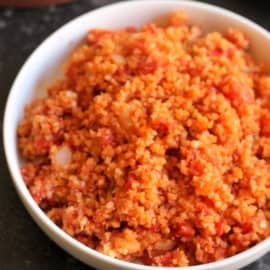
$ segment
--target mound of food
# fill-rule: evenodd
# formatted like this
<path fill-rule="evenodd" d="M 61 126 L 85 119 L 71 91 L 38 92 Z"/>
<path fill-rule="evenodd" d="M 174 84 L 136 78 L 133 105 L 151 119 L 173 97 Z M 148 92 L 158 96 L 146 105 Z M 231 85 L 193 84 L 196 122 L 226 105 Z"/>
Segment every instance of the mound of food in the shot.
<path fill-rule="evenodd" d="M 34 100 L 25 110 L 25 114 L 18 128 L 18 147 L 26 162 L 21 169 L 24 180 L 36 202 L 58 226 L 71 236 L 88 246 L 110 256 L 129 261 L 141 261 L 147 265 L 170 266 L 182 266 L 206 263 L 222 259 L 247 249 L 270 235 L 269 217 L 270 193 L 270 79 L 264 66 L 255 62 L 248 50 L 249 42 L 244 33 L 231 28 L 224 33 L 215 32 L 205 33 L 197 26 L 188 23 L 187 15 L 181 11 L 172 14 L 166 26 L 147 24 L 138 29 L 131 27 L 121 30 L 94 29 L 89 32 L 85 44 L 75 51 L 68 63 L 64 79 L 55 83 L 49 90 L 46 98 Z"/>

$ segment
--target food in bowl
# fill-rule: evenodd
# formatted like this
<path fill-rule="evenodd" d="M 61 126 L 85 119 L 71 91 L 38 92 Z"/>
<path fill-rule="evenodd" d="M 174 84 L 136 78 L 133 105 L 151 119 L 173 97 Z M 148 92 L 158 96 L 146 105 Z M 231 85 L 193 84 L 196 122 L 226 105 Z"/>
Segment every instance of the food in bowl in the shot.
<path fill-rule="evenodd" d="M 122 30 L 94 29 L 90 31 L 84 44 L 74 52 L 67 65 L 65 77 L 50 87 L 46 98 L 33 100 L 25 109 L 25 114 L 18 127 L 18 145 L 25 162 L 21 169 L 24 180 L 35 201 L 57 225 L 74 238 L 88 246 L 112 257 L 133 262 L 140 261 L 147 265 L 166 266 L 183 266 L 201 264 L 226 258 L 247 249 L 270 235 L 269 219 L 270 117 L 269 110 L 270 98 L 270 78 L 264 65 L 256 63 L 249 51 L 249 41 L 245 34 L 235 29 L 229 29 L 224 33 L 215 32 L 205 33 L 198 26 L 188 23 L 188 16 L 183 12 L 176 12 L 170 17 L 166 26 L 147 24 L 138 29 L 131 27 Z"/>

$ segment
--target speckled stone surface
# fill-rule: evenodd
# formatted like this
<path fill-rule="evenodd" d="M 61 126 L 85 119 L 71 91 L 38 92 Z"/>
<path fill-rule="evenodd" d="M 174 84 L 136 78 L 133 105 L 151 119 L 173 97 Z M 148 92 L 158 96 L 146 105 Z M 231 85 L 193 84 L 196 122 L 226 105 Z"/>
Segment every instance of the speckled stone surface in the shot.
<path fill-rule="evenodd" d="M 91 269 L 68 255 L 49 240 L 33 221 L 24 208 L 17 195 L 14 190 L 4 157 L 3 148 L 1 143 L 0 152 L 0 173 L 1 177 L 0 182 L 0 270 L 50 270 L 54 269 L 61 270 L 82 270 Z M 40 9 L 23 9 L 19 10 L 11 9 L 0 9 L 0 89 L 1 129 L 2 125 L 3 112 L 6 100 L 11 84 L 20 68 L 26 59 L 30 54 L 48 35 L 68 21 L 83 13 L 106 4 L 117 1 L 103 0 L 77 0 L 72 4 L 57 6 L 52 6 Z M 268 1 L 209 0 L 204 2 L 212 3 L 222 6 L 239 13 L 255 21 L 270 30 L 269 4 L 264 3 Z M 246 268 L 244 270 L 270 270 L 270 254 Z"/>

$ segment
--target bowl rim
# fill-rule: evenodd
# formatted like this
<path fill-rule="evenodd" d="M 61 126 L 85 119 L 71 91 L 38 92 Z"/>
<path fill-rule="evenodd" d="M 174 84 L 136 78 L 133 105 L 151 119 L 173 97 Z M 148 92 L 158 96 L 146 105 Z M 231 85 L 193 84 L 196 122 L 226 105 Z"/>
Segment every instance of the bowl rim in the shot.
<path fill-rule="evenodd" d="M 19 163 L 14 162 L 14 157 L 9 148 L 9 140 L 11 133 L 9 126 L 12 116 L 10 113 L 12 106 L 12 100 L 15 98 L 19 88 L 19 83 L 28 71 L 31 65 L 32 60 L 39 55 L 43 48 L 49 44 L 51 40 L 65 29 L 69 28 L 71 24 L 76 24 L 85 18 L 90 16 L 94 13 L 101 13 L 107 10 L 123 6 L 130 6 L 139 4 L 144 5 L 153 5 L 161 3 L 176 4 L 180 2 L 186 6 L 192 7 L 195 6 L 202 9 L 211 9 L 213 12 L 231 17 L 234 20 L 246 25 L 249 29 L 253 29 L 265 38 L 270 40 L 270 33 L 265 29 L 256 23 L 248 19 L 243 16 L 221 7 L 214 5 L 195 1 L 185 0 L 135 0 L 133 1 L 126 1 L 118 2 L 103 6 L 99 8 L 91 10 L 71 20 L 59 28 L 47 37 L 31 54 L 20 69 L 10 89 L 6 103 L 3 121 L 3 140 L 4 150 L 10 174 L 16 190 L 20 198 L 28 212 L 39 226 L 47 235 L 53 241 L 69 253 L 68 247 L 69 247 L 100 262 L 110 264 L 115 267 L 122 267 L 123 269 L 154 270 L 205 270 L 227 267 L 236 262 L 244 260 L 257 253 L 262 253 L 270 250 L 270 237 L 269 237 L 250 248 L 233 256 L 226 258 L 222 260 L 209 263 L 192 266 L 182 267 L 167 267 L 147 266 L 129 262 L 107 256 L 79 242 L 59 228 L 39 207 L 33 199 L 24 182 L 20 173 L 19 167 Z M 15 142 L 17 146 L 17 139 Z"/>

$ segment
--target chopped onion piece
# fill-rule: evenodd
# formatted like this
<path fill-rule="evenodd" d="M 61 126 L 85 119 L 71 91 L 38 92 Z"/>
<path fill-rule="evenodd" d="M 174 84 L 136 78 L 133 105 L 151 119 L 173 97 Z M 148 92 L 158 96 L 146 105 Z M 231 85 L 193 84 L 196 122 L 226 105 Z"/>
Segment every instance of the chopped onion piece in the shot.
<path fill-rule="evenodd" d="M 63 146 L 54 154 L 53 159 L 56 164 L 57 165 L 66 167 L 67 166 L 70 164 L 72 158 L 72 154 L 71 149 L 67 146 Z"/>

